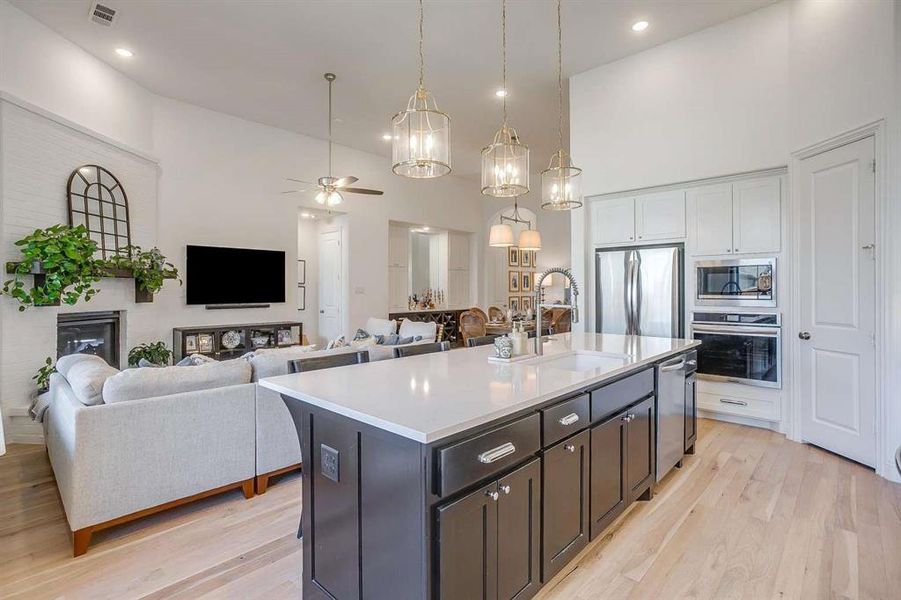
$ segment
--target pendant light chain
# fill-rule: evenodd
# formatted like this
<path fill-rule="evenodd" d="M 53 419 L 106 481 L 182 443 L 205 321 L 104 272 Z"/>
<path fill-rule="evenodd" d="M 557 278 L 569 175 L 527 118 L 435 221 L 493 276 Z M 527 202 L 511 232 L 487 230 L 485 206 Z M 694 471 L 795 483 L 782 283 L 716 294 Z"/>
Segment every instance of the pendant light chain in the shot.
<path fill-rule="evenodd" d="M 506 58 L 506 0 L 502 0 L 502 88 L 504 93 L 502 98 L 503 114 L 503 124 L 505 128 L 507 124 L 507 103 L 506 99 L 507 95 L 507 86 L 506 69 L 507 65 Z"/>
<path fill-rule="evenodd" d="M 561 8 L 562 0 L 557 0 L 557 21 L 558 55 L 558 138 L 558 145 L 561 150 L 563 149 L 563 98 L 564 94 L 563 87 L 562 64 L 562 29 Z"/>
<path fill-rule="evenodd" d="M 419 88 L 420 90 L 424 89 L 424 64 L 423 41 L 423 23 L 424 19 L 423 0 L 419 0 L 419 40 L 418 44 L 419 60 Z"/>

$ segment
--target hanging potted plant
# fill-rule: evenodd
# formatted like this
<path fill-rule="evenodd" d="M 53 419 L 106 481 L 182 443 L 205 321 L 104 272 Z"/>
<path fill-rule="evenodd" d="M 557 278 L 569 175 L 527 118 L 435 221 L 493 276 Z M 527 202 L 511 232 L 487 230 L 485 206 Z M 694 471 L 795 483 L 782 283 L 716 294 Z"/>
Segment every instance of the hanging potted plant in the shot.
<path fill-rule="evenodd" d="M 103 276 L 103 262 L 93 257 L 97 247 L 84 226 L 55 225 L 44 229 L 39 229 L 14 243 L 22 253 L 22 261 L 6 264 L 6 271 L 15 276 L 5 282 L 0 292 L 19 301 L 19 310 L 23 311 L 29 306 L 54 306 L 63 303 L 74 306 L 81 298 L 88 302 L 99 290 L 95 286 Z M 27 276 L 33 276 L 33 285 L 29 289 L 23 279 Z"/>
<path fill-rule="evenodd" d="M 111 258 L 106 262 L 110 267 L 128 270 L 135 279 L 135 301 L 139 303 L 152 302 L 154 295 L 162 289 L 165 280 L 170 279 L 178 280 L 179 284 L 182 284 L 177 268 L 167 260 L 157 247 L 145 251 L 141 247 L 132 245 L 126 249 L 127 254 L 122 255 Z"/>

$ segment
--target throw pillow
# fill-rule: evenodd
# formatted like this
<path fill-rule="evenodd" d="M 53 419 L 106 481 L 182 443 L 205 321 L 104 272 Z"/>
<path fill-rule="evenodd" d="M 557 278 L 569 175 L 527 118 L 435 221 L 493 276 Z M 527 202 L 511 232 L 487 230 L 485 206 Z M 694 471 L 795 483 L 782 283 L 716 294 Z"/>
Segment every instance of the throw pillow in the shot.
<path fill-rule="evenodd" d="M 108 365 L 102 358 L 92 355 L 79 354 L 61 357 L 57 362 L 58 371 L 65 377 L 79 402 L 89 406 L 103 403 L 102 390 L 107 379 L 118 374 L 118 370 Z M 58 368 L 62 362 L 62 369 Z"/>
<path fill-rule="evenodd" d="M 348 345 L 343 335 L 333 340 L 327 345 L 326 350 L 332 350 L 330 349 L 340 348 L 344 347 Z"/>
<path fill-rule="evenodd" d="M 419 322 L 408 319 L 404 319 L 401 323 L 399 333 L 402 337 L 407 337 L 419 335 L 424 339 L 428 339 L 431 341 L 437 341 L 437 333 L 438 327 L 436 323 L 432 322 Z"/>
<path fill-rule="evenodd" d="M 215 359 L 201 354 L 193 354 L 188 356 L 187 356 L 177 363 L 175 366 L 197 366 L 213 362 L 217 362 Z M 244 355 L 238 358 L 244 358 L 248 355 Z"/>
<path fill-rule="evenodd" d="M 145 358 L 141 358 L 138 362 L 137 367 L 142 368 L 152 367 L 153 368 L 158 368 L 163 366 L 159 364 L 153 363 Z"/>
<path fill-rule="evenodd" d="M 366 320 L 365 331 L 375 335 L 376 334 L 388 335 L 389 334 L 397 333 L 397 322 L 394 320 L 388 320 L 371 317 Z"/>

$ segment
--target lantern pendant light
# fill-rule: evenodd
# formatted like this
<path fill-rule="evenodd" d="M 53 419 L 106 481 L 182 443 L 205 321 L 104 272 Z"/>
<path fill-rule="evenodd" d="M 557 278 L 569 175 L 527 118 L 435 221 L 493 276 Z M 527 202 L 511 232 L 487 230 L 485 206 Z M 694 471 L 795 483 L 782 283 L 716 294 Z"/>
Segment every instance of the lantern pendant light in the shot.
<path fill-rule="evenodd" d="M 557 0 L 557 35 L 558 45 L 557 49 L 558 89 L 558 150 L 551 158 L 548 168 L 541 173 L 541 188 L 542 202 L 541 207 L 546 210 L 572 210 L 582 206 L 581 174 L 582 170 L 572 165 L 570 157 L 564 149 L 563 140 L 563 87 L 562 64 L 562 33 L 561 0 Z"/>
<path fill-rule="evenodd" d="M 501 128 L 497 131 L 491 144 L 481 150 L 481 194 L 498 197 L 514 197 L 526 194 L 529 190 L 529 147 L 521 142 L 515 130 L 508 125 L 506 105 L 507 101 L 506 66 L 506 1 L 502 0 L 502 48 L 503 106 L 503 120 Z"/>
<path fill-rule="evenodd" d="M 424 87 L 423 27 L 423 1 L 419 0 L 419 86 L 409 100 L 406 109 L 396 114 L 392 119 L 392 171 L 398 175 L 410 178 L 435 178 L 451 173 L 450 146 L 450 117 L 439 109 L 434 98 Z"/>

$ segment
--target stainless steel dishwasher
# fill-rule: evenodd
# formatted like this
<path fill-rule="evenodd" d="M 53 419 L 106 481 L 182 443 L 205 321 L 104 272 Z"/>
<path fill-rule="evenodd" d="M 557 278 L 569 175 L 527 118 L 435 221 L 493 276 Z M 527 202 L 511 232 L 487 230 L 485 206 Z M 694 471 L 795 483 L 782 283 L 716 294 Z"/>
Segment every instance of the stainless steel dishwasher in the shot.
<path fill-rule="evenodd" d="M 686 354 L 662 363 L 657 367 L 656 455 L 656 481 L 660 481 L 684 456 L 685 425 L 685 381 L 689 362 Z"/>

